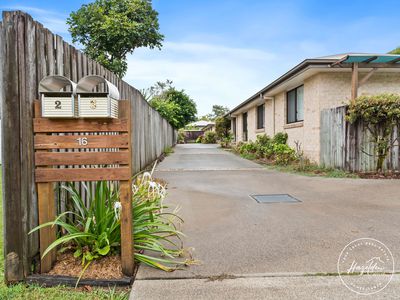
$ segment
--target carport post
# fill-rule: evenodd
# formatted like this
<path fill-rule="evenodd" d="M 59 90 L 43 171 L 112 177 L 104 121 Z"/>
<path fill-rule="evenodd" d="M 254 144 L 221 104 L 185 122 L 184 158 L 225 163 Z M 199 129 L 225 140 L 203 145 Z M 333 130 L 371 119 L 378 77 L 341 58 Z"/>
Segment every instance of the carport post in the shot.
<path fill-rule="evenodd" d="M 353 63 L 352 66 L 352 75 L 351 94 L 351 101 L 353 105 L 356 99 L 358 95 L 358 89 L 359 85 L 358 78 L 358 63 Z"/>

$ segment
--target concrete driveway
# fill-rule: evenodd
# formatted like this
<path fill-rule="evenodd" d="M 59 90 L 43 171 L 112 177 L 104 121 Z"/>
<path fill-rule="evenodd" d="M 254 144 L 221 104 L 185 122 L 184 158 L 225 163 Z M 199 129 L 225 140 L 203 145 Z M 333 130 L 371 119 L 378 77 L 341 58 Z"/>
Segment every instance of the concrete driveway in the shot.
<path fill-rule="evenodd" d="M 145 266 L 140 266 L 133 289 L 144 294 L 145 289 L 140 290 L 140 286 L 145 286 L 145 281 L 153 279 L 191 279 L 211 277 L 225 274 L 243 277 L 288 276 L 309 274 L 337 272 L 336 265 L 340 252 L 351 241 L 359 238 L 370 237 L 385 243 L 392 252 L 394 257 L 396 271 L 398 269 L 400 242 L 399 236 L 400 220 L 400 182 L 392 180 L 333 179 L 301 176 L 268 170 L 252 162 L 240 158 L 213 145 L 178 145 L 175 149 L 175 153 L 165 159 L 157 168 L 156 177 L 164 179 L 168 182 L 168 202 L 182 206 L 181 213 L 185 221 L 182 230 L 187 235 L 186 246 L 194 248 L 195 257 L 202 261 L 202 265 L 171 273 L 164 273 Z M 297 203 L 284 203 L 260 204 L 248 196 L 254 194 L 288 194 L 302 201 Z M 339 288 L 347 289 L 339 284 Z"/>

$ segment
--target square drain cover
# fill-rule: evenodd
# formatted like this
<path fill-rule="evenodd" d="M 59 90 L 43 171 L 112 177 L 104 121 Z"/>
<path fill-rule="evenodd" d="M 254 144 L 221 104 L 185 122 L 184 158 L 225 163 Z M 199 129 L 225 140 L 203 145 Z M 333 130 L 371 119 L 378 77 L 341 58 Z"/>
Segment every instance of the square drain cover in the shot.
<path fill-rule="evenodd" d="M 293 197 L 288 194 L 267 194 L 263 195 L 250 195 L 250 197 L 251 197 L 259 203 L 279 203 L 281 202 L 286 203 L 301 202 L 301 201 Z"/>

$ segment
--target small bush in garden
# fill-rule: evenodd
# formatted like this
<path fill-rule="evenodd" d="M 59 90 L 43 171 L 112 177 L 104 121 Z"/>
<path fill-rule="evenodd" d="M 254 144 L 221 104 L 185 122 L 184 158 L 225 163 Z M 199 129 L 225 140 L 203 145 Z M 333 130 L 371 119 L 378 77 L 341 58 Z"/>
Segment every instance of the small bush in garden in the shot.
<path fill-rule="evenodd" d="M 203 135 L 199 136 L 196 140 L 196 143 L 202 143 L 203 141 Z"/>
<path fill-rule="evenodd" d="M 220 139 L 220 144 L 222 148 L 229 148 L 231 145 L 232 140 L 233 142 L 233 136 L 230 132 L 228 135 Z"/>
<path fill-rule="evenodd" d="M 197 262 L 190 257 L 187 259 L 183 258 L 184 254 L 190 255 L 189 251 L 183 248 L 181 238 L 183 234 L 179 230 L 179 224 L 184 221 L 177 215 L 178 209 L 171 212 L 165 211 L 168 207 L 163 203 L 166 195 L 166 189 L 164 185 L 153 180 L 152 174 L 147 172 L 136 178 L 133 185 L 133 212 L 134 234 L 135 260 L 156 268 L 169 272 L 173 271 L 182 266 L 187 266 Z"/>
<path fill-rule="evenodd" d="M 273 138 L 272 142 L 275 144 L 286 144 L 288 139 L 288 134 L 283 132 L 278 132 L 278 134 L 277 132 Z"/>
<path fill-rule="evenodd" d="M 183 129 L 180 129 L 178 132 L 178 143 L 180 144 L 184 144 L 185 142 L 185 133 Z"/>
<path fill-rule="evenodd" d="M 296 151 L 288 146 L 289 145 L 283 144 L 275 144 L 274 147 L 274 153 L 275 163 L 279 165 L 288 165 L 288 164 L 296 159 L 295 152 Z"/>
<path fill-rule="evenodd" d="M 62 228 L 65 234 L 61 236 L 46 249 L 42 257 L 46 256 L 50 251 L 60 245 L 65 246 L 60 251 L 72 250 L 75 258 L 81 258 L 83 269 L 79 279 L 80 279 L 86 269 L 93 260 L 107 255 L 119 253 L 121 240 L 120 231 L 120 218 L 121 204 L 118 200 L 119 196 L 117 191 L 112 183 L 108 183 L 104 181 L 99 181 L 94 186 L 90 185 L 89 187 L 82 183 L 88 196 L 89 207 L 86 207 L 80 194 L 71 183 L 61 188 L 69 192 L 71 203 L 71 210 L 61 214 L 53 221 L 42 224 L 33 229 L 30 233 L 49 226 L 58 226 Z"/>
<path fill-rule="evenodd" d="M 206 131 L 204 135 L 203 140 L 202 142 L 206 144 L 213 144 L 217 143 L 217 136 L 216 132 L 210 131 Z"/>
<path fill-rule="evenodd" d="M 174 149 L 171 147 L 166 147 L 164 151 L 165 156 L 169 156 L 170 154 L 174 153 Z"/>
<path fill-rule="evenodd" d="M 89 207 L 85 206 L 83 198 L 72 184 L 61 187 L 69 192 L 71 210 L 59 215 L 55 220 L 36 227 L 30 233 L 49 226 L 59 226 L 64 233 L 44 251 L 43 256 L 48 255 L 50 251 L 60 245 L 64 246 L 60 251 L 72 250 L 74 257 L 81 259 L 83 268 L 78 280 L 77 284 L 90 263 L 94 260 L 109 255 L 120 253 L 121 234 L 120 215 L 122 209 L 117 189 L 112 182 L 101 181 L 93 185 L 86 186 L 82 183 L 88 196 Z M 136 261 L 141 262 L 153 267 L 170 272 L 184 266 L 196 263 L 191 257 L 185 259 L 184 255 L 191 255 L 184 247 L 181 240 L 182 233 L 178 230 L 179 224 L 184 221 L 177 214 L 178 210 L 166 211 L 168 207 L 163 204 L 166 194 L 166 190 L 164 185 L 153 180 L 151 173 L 146 173 L 135 178 L 132 186 L 133 220 L 134 257 Z"/>
<path fill-rule="evenodd" d="M 257 135 L 256 142 L 258 145 L 263 146 L 268 146 L 271 142 L 271 138 L 267 135 L 265 134 L 261 134 L 263 135 Z"/>

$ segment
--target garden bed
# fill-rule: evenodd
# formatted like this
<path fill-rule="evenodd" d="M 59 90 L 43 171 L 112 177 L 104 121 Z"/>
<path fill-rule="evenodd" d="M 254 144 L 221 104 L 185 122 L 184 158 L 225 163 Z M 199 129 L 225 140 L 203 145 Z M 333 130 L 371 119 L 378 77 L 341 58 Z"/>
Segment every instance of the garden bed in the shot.
<path fill-rule="evenodd" d="M 395 171 L 393 172 L 378 173 L 372 172 L 362 172 L 358 173 L 358 175 L 360 178 L 369 179 L 400 179 L 400 173 L 399 171 Z"/>
<path fill-rule="evenodd" d="M 100 259 L 94 260 L 84 272 L 77 286 L 102 286 L 106 287 L 113 286 L 128 286 L 132 283 L 134 276 L 130 277 L 124 275 L 122 272 L 121 260 L 119 256 L 114 255 L 112 256 L 107 256 Z M 73 253 L 66 253 L 58 255 L 57 260 L 50 272 L 43 274 L 33 274 L 27 278 L 27 284 L 38 284 L 42 286 L 55 286 L 60 285 L 75 286 L 78 279 L 81 274 L 83 267 L 81 263 L 81 259 L 77 259 L 73 257 Z"/>

